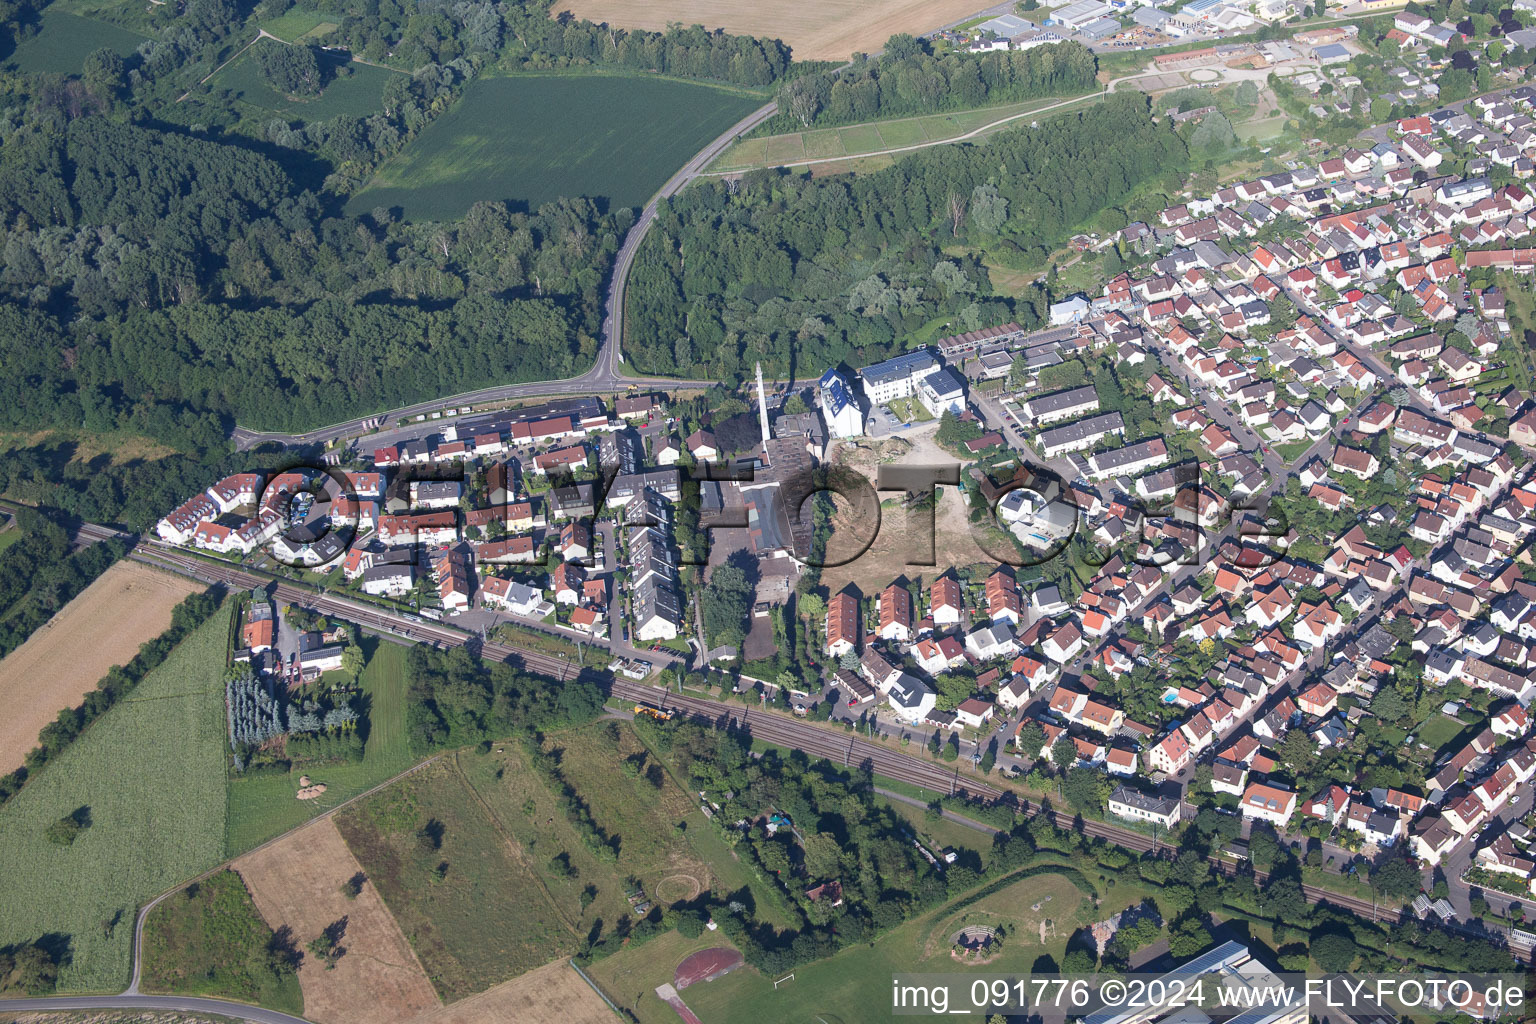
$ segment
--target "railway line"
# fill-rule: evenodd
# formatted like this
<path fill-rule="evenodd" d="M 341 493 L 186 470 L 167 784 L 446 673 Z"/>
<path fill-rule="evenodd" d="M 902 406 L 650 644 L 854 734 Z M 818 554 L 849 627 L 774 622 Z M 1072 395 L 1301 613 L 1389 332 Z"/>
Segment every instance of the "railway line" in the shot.
<path fill-rule="evenodd" d="M 854 734 L 839 734 L 807 722 L 737 704 L 669 692 L 659 687 L 615 677 L 610 688 L 614 696 L 682 714 L 721 727 L 740 729 L 763 741 L 851 767 L 867 765 L 880 776 L 941 793 L 991 800 L 1003 797 L 1008 791 L 944 766 Z M 358 601 L 329 595 L 270 576 L 199 559 L 153 541 L 139 541 L 129 558 L 211 584 L 243 589 L 272 585 L 275 598 L 356 623 L 400 644 L 428 643 L 440 647 L 475 645 L 482 657 L 502 661 L 561 680 L 572 674 L 572 663 L 564 658 L 498 642 L 481 642 L 480 637 L 447 625 L 384 610 Z M 1048 813 L 1059 828 L 1080 831 L 1140 854 L 1153 850 L 1173 851 L 1174 846 L 1140 832 L 1058 811 L 1035 807 L 1033 813 Z M 1308 902 L 1328 904 L 1375 922 L 1399 921 L 1404 910 L 1304 883 L 1301 888 Z M 1536 954 L 1532 941 L 1448 921 L 1446 928 L 1473 938 L 1504 940 L 1516 957 L 1531 963 Z M 108 527 L 85 525 L 77 532 L 84 539 L 132 538 Z M 1236 870 L 1230 862 L 1212 856 L 1221 871 Z M 997 831 L 979 823 L 969 823 L 987 832 Z M 1029 814 L 1032 807 L 1023 801 L 1020 809 Z M 1261 883 L 1267 875 L 1260 871 L 1255 875 Z"/>

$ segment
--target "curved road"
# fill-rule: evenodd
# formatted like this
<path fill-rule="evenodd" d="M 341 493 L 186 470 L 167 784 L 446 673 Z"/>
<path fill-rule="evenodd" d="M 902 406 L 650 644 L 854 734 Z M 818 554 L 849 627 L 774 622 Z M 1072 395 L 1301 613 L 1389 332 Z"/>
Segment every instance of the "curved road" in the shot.
<path fill-rule="evenodd" d="M 238 450 L 244 450 L 268 441 L 290 446 L 331 442 L 345 436 L 366 432 L 369 422 L 382 419 L 385 423 L 453 407 L 557 395 L 595 395 L 635 385 L 642 387 L 708 387 L 717 381 L 625 376 L 620 371 L 625 287 L 635 257 L 658 212 L 660 202 L 677 194 L 740 136 L 771 118 L 777 111 L 777 104 L 771 102 L 757 109 L 709 143 L 672 176 L 650 200 L 627 233 L 616 258 L 610 281 L 598 354 L 593 367 L 578 376 L 560 380 L 495 386 L 444 398 L 436 399 L 299 433 L 257 431 L 237 425 L 232 436 Z"/>

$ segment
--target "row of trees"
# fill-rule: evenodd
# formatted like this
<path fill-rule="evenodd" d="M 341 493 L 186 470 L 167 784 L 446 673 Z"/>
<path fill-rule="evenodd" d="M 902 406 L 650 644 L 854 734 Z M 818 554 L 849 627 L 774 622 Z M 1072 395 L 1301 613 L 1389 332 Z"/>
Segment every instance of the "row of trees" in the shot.
<path fill-rule="evenodd" d="M 567 11 L 552 20 L 548 15 L 548 2 L 507 5 L 507 24 L 521 46 L 511 51 L 529 65 L 537 67 L 555 63 L 593 64 L 637 71 L 653 71 L 681 77 L 715 80 L 752 88 L 767 88 L 787 74 L 791 63 L 790 47 L 778 39 L 726 34 L 723 30 L 707 30 L 698 25 L 687 27 L 672 25 L 664 32 L 627 30 L 572 17 Z"/>
<path fill-rule="evenodd" d="M 1040 320 L 1032 301 L 996 297 L 984 267 L 971 258 L 949 256 L 940 249 L 958 239 L 988 242 L 1001 249 L 1046 251 L 1082 223 L 1158 176 L 1180 174 L 1188 159 L 1184 143 L 1167 127 L 1155 123 L 1145 97 L 1119 93 L 1086 111 L 996 136 L 984 146 L 947 146 L 921 151 L 878 173 L 855 177 L 813 178 L 754 173 L 735 185 L 700 183 L 667 203 L 637 258 L 629 288 L 627 352 L 638 369 L 739 381 L 759 358 L 772 375 L 804 377 L 836 364 L 865 365 L 896 352 L 909 334 L 941 314 L 955 333 L 1013 319 L 1028 326 Z"/>
<path fill-rule="evenodd" d="M 1028 100 L 1048 96 L 1071 96 L 1096 89 L 1097 60 L 1085 46 L 1072 42 L 1017 51 L 1006 50 L 977 55 L 953 51 L 935 57 L 925 42 L 905 34 L 892 36 L 880 58 L 856 58 L 853 67 L 841 72 L 830 70 L 793 79 L 779 93 L 779 127 L 795 130 L 813 125 L 830 125 Z"/>

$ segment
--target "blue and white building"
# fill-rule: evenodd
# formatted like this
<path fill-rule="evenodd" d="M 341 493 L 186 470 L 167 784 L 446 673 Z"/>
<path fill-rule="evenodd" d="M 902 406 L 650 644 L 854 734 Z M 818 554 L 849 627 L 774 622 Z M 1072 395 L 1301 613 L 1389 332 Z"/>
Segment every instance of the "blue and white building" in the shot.
<path fill-rule="evenodd" d="M 829 433 L 834 437 L 845 438 L 858 436 L 864 433 L 863 415 L 850 383 L 835 367 L 825 372 L 818 382 L 818 391 L 820 408 Z"/>
<path fill-rule="evenodd" d="M 920 382 L 940 366 L 939 360 L 928 350 L 917 350 L 865 367 L 860 374 L 865 397 L 871 407 L 884 405 L 901 398 L 908 398 L 915 394 Z"/>

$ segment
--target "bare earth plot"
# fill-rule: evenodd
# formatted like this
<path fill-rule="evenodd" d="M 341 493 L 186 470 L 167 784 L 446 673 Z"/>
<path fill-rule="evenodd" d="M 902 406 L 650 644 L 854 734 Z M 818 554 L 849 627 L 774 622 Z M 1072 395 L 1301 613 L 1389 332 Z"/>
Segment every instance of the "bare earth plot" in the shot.
<path fill-rule="evenodd" d="M 978 10 L 977 0 L 882 0 L 876 3 L 861 3 L 854 0 L 700 0 L 565 0 L 550 9 L 553 16 L 567 9 L 578 17 L 626 28 L 664 31 L 670 23 L 698 24 L 735 33 L 780 39 L 790 45 L 796 60 L 842 60 L 857 52 L 871 53 L 880 50 L 891 35 L 906 32 L 920 34 L 962 19 Z"/>
<path fill-rule="evenodd" d="M 188 595 L 201 589 L 196 583 L 131 562 L 119 561 L 84 590 L 18 648 L 0 662 L 0 706 L 7 710 L 0 718 L 0 772 L 8 772 L 19 766 L 36 741 L 38 732 L 64 708 L 75 706 L 113 666 L 128 663 L 141 645 L 169 627 L 173 607 Z"/>
<path fill-rule="evenodd" d="M 822 583 L 834 594 L 851 582 L 870 598 L 900 576 L 931 582 L 947 568 L 982 562 L 995 565 L 998 560 L 981 547 L 971 533 L 961 490 L 953 486 L 940 486 L 933 524 L 934 565 L 910 564 L 909 559 L 923 557 L 928 545 L 903 508 L 884 506 L 877 529 L 864 515 L 855 517 L 840 497 L 835 499 L 837 506 L 827 550 L 829 562 L 851 561 L 822 569 Z M 956 460 L 933 442 L 933 428 L 909 431 L 899 438 L 839 444 L 833 458 L 839 463 L 859 471 L 873 486 L 881 462 L 915 465 L 952 465 Z M 889 500 L 893 494 L 883 493 L 878 497 Z M 865 547 L 872 533 L 875 539 Z"/>
<path fill-rule="evenodd" d="M 340 944 L 346 951 L 331 970 L 307 955 L 299 971 L 306 1017 L 322 1024 L 392 1024 L 407 1021 L 440 1008 L 434 989 L 401 930 L 372 884 L 364 884 L 359 895 L 349 900 L 341 891 L 342 884 L 362 869 L 328 816 L 233 863 L 244 879 L 260 912 L 274 930 L 289 927 L 300 949 L 336 921 L 347 918 Z M 488 1017 L 462 1020 L 495 1020 Z"/>
<path fill-rule="evenodd" d="M 418 1018 L 411 1024 L 614 1024 L 617 1016 L 563 959 L 544 966 Z"/>

